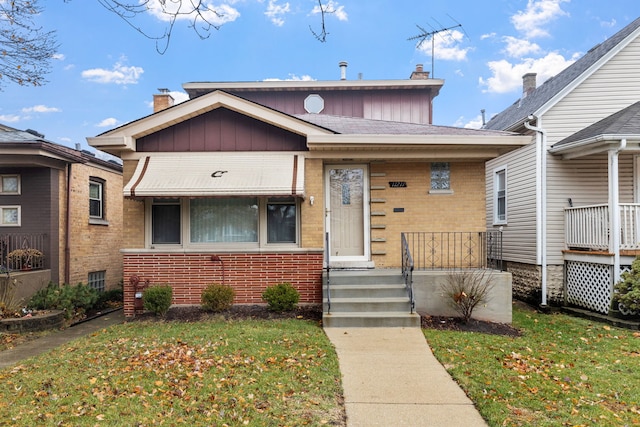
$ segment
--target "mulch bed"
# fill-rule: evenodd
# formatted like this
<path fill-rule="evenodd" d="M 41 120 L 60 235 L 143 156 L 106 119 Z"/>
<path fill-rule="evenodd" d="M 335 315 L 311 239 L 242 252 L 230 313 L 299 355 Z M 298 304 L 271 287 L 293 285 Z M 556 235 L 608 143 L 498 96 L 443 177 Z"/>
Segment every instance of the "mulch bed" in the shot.
<path fill-rule="evenodd" d="M 314 321 L 320 323 L 322 322 L 322 309 L 319 305 L 301 306 L 290 312 L 278 312 L 270 311 L 265 305 L 236 305 L 229 309 L 218 313 L 207 312 L 199 306 L 184 306 L 172 307 L 163 318 L 148 312 L 137 315 L 128 321 L 170 321 L 193 322 L 223 318 L 227 320 L 254 319 L 298 319 Z M 448 330 L 474 332 L 510 336 L 516 337 L 521 335 L 520 331 L 510 325 L 506 324 L 483 321 L 472 319 L 465 324 L 460 317 L 444 317 L 421 315 L 421 327 L 427 329 Z"/>
<path fill-rule="evenodd" d="M 170 308 L 164 317 L 160 317 L 148 312 L 137 314 L 130 321 L 152 320 L 165 321 L 172 321 L 193 322 L 223 318 L 227 320 L 252 319 L 301 319 L 321 322 L 322 318 L 322 310 L 321 306 L 300 306 L 292 311 L 286 312 L 278 312 L 270 311 L 265 305 L 235 305 L 229 309 L 218 313 L 212 313 L 204 310 L 199 306 L 179 306 Z"/>

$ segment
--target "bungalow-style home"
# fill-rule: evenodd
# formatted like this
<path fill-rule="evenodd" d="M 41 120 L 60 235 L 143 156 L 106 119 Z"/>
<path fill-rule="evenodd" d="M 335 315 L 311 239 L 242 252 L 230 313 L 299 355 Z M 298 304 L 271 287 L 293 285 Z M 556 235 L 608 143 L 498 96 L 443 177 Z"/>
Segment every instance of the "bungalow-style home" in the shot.
<path fill-rule="evenodd" d="M 490 120 L 484 129 L 512 131 L 531 135 L 531 144 L 491 160 L 487 164 L 487 228 L 503 230 L 503 257 L 508 271 L 512 273 L 514 293 L 518 298 L 534 300 L 543 305 L 564 303 L 607 314 L 611 307 L 613 285 L 619 280 L 621 272 L 628 268 L 640 249 L 639 215 L 640 187 L 640 126 L 637 103 L 640 99 L 640 77 L 636 71 L 640 60 L 640 19 L 636 19 L 620 31 L 590 50 L 585 55 L 559 74 L 536 88 L 535 74 L 524 75 L 522 98 Z"/>
<path fill-rule="evenodd" d="M 154 95 L 155 113 L 88 139 L 90 145 L 122 158 L 124 167 L 124 245 L 125 316 L 134 316 L 143 283 L 172 285 L 174 304 L 199 304 L 202 289 L 209 283 L 224 283 L 235 287 L 237 304 L 259 304 L 265 287 L 288 281 L 300 292 L 300 303 L 321 304 L 325 280 L 325 312 L 336 312 L 340 298 L 336 293 L 331 306 L 331 289 L 337 290 L 340 275 L 373 273 L 387 268 L 401 280 L 400 268 L 411 244 L 416 268 L 445 268 L 463 265 L 483 265 L 495 256 L 486 253 L 484 182 L 484 162 L 529 142 L 529 138 L 507 132 L 432 126 L 432 104 L 444 82 L 430 77 L 419 65 L 408 80 L 346 80 L 346 63 L 341 63 L 341 80 L 325 81 L 201 82 L 183 85 L 191 99 L 175 106 L 167 92 Z M 413 308 L 405 301 L 402 309 L 409 315 Z M 327 266 L 331 271 L 330 280 L 322 273 Z M 416 236 L 407 234 L 401 246 L 402 233 L 416 232 Z"/>
<path fill-rule="evenodd" d="M 118 163 L 100 159 L 90 152 L 59 145 L 45 139 L 43 135 L 31 130 L 23 131 L 0 125 L 0 280 L 17 280 L 16 297 L 26 299 L 48 282 L 76 284 L 83 283 L 102 291 L 118 286 L 122 279 L 122 257 L 119 250 L 122 244 L 122 166 Z"/>

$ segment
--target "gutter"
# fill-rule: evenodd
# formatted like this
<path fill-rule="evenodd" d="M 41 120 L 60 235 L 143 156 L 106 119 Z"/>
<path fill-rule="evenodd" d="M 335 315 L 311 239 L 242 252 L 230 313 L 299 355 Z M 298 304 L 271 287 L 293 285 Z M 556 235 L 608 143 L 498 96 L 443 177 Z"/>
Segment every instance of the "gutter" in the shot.
<path fill-rule="evenodd" d="M 71 207 L 71 189 L 72 167 L 72 163 L 68 163 L 67 166 L 66 204 L 66 212 L 64 250 L 64 258 L 65 262 L 64 273 L 64 283 L 70 284 L 70 227 L 71 215 L 70 211 Z"/>
<path fill-rule="evenodd" d="M 537 200 L 539 208 L 537 215 L 537 223 L 536 228 L 539 235 L 537 252 L 540 256 L 541 274 L 541 300 L 540 307 L 547 307 L 547 228 L 546 195 L 547 191 L 546 172 L 546 155 L 545 150 L 547 143 L 546 131 L 542 127 L 530 125 L 530 122 L 534 120 L 539 124 L 541 120 L 533 115 L 530 115 L 523 123 L 526 128 L 537 133 L 536 138 L 537 149 L 536 152 L 536 162 L 539 167 L 539 191 L 537 191 Z"/>

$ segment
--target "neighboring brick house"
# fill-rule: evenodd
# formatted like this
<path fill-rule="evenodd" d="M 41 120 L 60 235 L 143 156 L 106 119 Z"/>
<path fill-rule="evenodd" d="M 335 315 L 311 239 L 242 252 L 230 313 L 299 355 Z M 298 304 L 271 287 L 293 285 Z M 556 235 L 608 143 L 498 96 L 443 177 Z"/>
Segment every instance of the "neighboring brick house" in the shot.
<path fill-rule="evenodd" d="M 20 282 L 29 282 L 29 275 L 38 275 L 40 283 L 32 284 L 31 288 L 44 285 L 50 280 L 56 283 L 87 283 L 100 290 L 112 289 L 122 281 L 122 258 L 120 251 L 122 244 L 122 166 L 116 162 L 103 160 L 88 152 L 70 148 L 47 141 L 44 136 L 32 131 L 22 131 L 3 126 L 0 130 L 0 185 L 0 265 L 12 275 L 20 275 Z M 32 247 L 43 253 L 42 264 L 29 266 L 37 271 L 30 273 L 20 273 L 21 267 L 7 257 L 11 250 Z M 42 272 L 48 272 L 45 279 Z"/>
<path fill-rule="evenodd" d="M 484 233 L 485 229 L 484 161 L 523 145 L 528 139 L 514 133 L 432 126 L 432 104 L 444 82 L 431 78 L 419 65 L 408 80 L 270 81 L 266 82 L 188 83 L 183 86 L 192 99 L 174 106 L 166 92 L 154 96 L 155 113 L 89 139 L 90 145 L 124 159 L 124 243 L 125 315 L 134 315 L 134 288 L 127 284 L 134 275 L 156 283 L 172 284 L 175 304 L 199 304 L 201 291 L 207 284 L 224 282 L 236 288 L 236 303 L 260 303 L 264 288 L 279 282 L 290 282 L 300 291 L 302 304 L 322 302 L 322 276 L 327 252 L 331 268 L 350 269 L 399 268 L 401 264 L 401 232 L 419 231 Z"/>

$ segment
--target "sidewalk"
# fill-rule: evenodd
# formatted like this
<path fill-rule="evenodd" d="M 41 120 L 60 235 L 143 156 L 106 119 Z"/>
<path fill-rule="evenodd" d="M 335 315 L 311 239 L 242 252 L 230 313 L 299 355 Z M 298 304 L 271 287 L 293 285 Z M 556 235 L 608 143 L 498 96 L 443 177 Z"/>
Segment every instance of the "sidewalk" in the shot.
<path fill-rule="evenodd" d="M 483 427 L 487 425 L 468 397 L 435 358 L 419 328 L 325 328 L 326 333 L 336 349 L 342 375 L 348 427 L 394 426 Z"/>
<path fill-rule="evenodd" d="M 0 352 L 0 369 L 14 365 L 25 359 L 38 355 L 80 337 L 85 336 L 115 324 L 123 323 L 125 319 L 122 308 L 121 309 L 102 316 L 50 334 L 32 341 L 19 345 L 11 349 Z"/>

